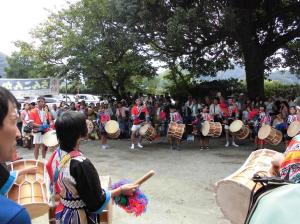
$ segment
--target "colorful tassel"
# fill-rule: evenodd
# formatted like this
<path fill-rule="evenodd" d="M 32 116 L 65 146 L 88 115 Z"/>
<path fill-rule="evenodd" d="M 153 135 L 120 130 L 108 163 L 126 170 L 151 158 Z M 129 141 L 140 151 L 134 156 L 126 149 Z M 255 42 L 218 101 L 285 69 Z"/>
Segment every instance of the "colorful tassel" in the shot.
<path fill-rule="evenodd" d="M 142 213 L 146 212 L 146 209 L 148 204 L 148 200 L 145 194 L 140 191 L 140 189 L 137 189 L 133 196 L 126 196 L 122 195 L 114 197 L 113 199 L 114 203 L 123 209 L 128 213 L 132 213 L 136 215 L 136 216 L 140 216 Z M 125 184 L 127 184 L 131 182 L 127 180 L 120 180 L 120 181 L 112 185 L 112 189 L 115 189 Z"/>

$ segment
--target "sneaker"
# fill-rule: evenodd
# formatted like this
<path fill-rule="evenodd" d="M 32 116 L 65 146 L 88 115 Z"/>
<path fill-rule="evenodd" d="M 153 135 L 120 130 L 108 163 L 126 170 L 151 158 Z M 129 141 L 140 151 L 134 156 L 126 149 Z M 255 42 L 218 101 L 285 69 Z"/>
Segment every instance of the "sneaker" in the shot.
<path fill-rule="evenodd" d="M 239 145 L 238 145 L 234 142 L 232 142 L 232 145 L 235 147 L 239 147 Z"/>
<path fill-rule="evenodd" d="M 130 149 L 134 150 L 135 148 L 134 144 L 132 144 L 130 148 Z"/>
<path fill-rule="evenodd" d="M 229 142 L 227 142 L 225 146 L 225 147 L 229 147 Z"/>
<path fill-rule="evenodd" d="M 106 145 L 102 145 L 102 149 L 105 149 L 103 150 L 107 149 Z"/>
<path fill-rule="evenodd" d="M 139 142 L 138 145 L 138 147 L 141 148 L 143 148 L 143 144 L 142 146 Z"/>

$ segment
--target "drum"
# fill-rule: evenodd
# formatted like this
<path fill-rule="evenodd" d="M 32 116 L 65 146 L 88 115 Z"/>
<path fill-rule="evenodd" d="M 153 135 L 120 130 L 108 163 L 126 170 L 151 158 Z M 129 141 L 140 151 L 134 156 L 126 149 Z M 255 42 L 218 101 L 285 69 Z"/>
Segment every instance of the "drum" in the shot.
<path fill-rule="evenodd" d="M 18 176 L 16 181 L 8 193 L 8 197 L 12 200 L 26 208 L 30 215 L 32 219 L 41 216 L 49 212 L 47 185 L 48 187 L 48 177 L 45 165 L 43 162 L 34 160 L 17 160 L 19 161 L 12 162 L 9 166 L 10 170 L 20 170 L 26 168 L 33 167 L 37 166 L 37 172 L 34 174 L 26 174 Z"/>
<path fill-rule="evenodd" d="M 237 139 L 245 139 L 249 136 L 250 132 L 250 130 L 248 126 L 245 126 L 241 120 L 236 120 L 234 121 L 233 121 L 229 127 L 229 129 L 232 134 L 233 135 L 237 137 Z"/>
<path fill-rule="evenodd" d="M 293 137 L 300 133 L 300 121 L 295 121 L 291 123 L 288 128 L 287 133 L 289 137 Z"/>
<path fill-rule="evenodd" d="M 220 122 L 213 122 L 205 121 L 202 127 L 202 132 L 203 136 L 220 137 L 220 136 L 222 133 L 222 126 Z"/>
<path fill-rule="evenodd" d="M 110 200 L 103 211 L 102 212 L 100 216 L 100 223 L 103 224 L 112 224 L 112 208 L 113 210 L 112 204 L 112 200 Z M 111 180 L 110 176 L 100 176 L 101 187 L 102 187 L 106 190 L 111 190 Z"/>
<path fill-rule="evenodd" d="M 226 218 L 230 220 L 234 224 L 239 224 L 244 223 L 246 218 L 250 202 L 250 198 L 251 192 L 255 185 L 255 183 L 251 180 L 254 174 L 258 173 L 262 176 L 270 176 L 269 171 L 271 167 L 271 163 L 272 159 L 276 156 L 281 156 L 282 154 L 278 152 L 272 150 L 266 149 L 263 149 L 252 152 L 241 168 L 229 176 L 222 180 L 216 183 L 216 200 L 218 205 Z M 258 184 L 255 190 L 256 192 L 261 186 Z"/>
<path fill-rule="evenodd" d="M 50 130 L 52 131 L 49 131 L 44 135 L 43 142 L 47 147 L 53 147 L 59 144 L 58 143 L 56 132 L 55 130 Z"/>
<path fill-rule="evenodd" d="M 111 120 L 106 123 L 104 128 L 108 136 L 108 137 L 113 138 L 114 138 L 114 139 L 119 137 L 121 132 L 120 131 L 119 124 L 118 122 L 114 120 Z"/>
<path fill-rule="evenodd" d="M 167 132 L 168 137 L 173 137 L 177 139 L 182 139 L 183 134 L 185 130 L 185 124 L 179 124 L 175 122 L 171 122 L 169 125 L 168 130 L 168 134 Z"/>
<path fill-rule="evenodd" d="M 139 131 L 139 134 L 149 141 L 154 141 L 157 136 L 157 134 L 154 127 L 151 126 L 153 125 L 147 124 L 146 124 L 142 126 Z"/>
<path fill-rule="evenodd" d="M 87 127 L 88 131 L 88 134 L 91 134 L 92 133 L 94 129 L 94 125 L 92 121 L 88 120 L 86 120 Z"/>
<path fill-rule="evenodd" d="M 273 128 L 269 125 L 263 125 L 259 130 L 258 134 L 258 138 L 265 141 L 269 144 L 273 145 L 277 145 L 281 143 L 282 139 L 282 132 Z"/>

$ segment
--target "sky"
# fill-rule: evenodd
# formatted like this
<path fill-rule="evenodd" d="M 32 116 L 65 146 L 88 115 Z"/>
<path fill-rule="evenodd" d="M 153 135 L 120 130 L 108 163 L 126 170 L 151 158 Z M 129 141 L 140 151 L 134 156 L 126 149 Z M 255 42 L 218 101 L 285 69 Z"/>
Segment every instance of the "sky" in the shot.
<path fill-rule="evenodd" d="M 49 13 L 46 9 L 53 11 L 56 11 L 66 6 L 67 4 L 66 0 L 0 0 L 0 52 L 10 56 L 12 52 L 16 50 L 14 46 L 13 42 L 17 40 L 31 41 L 32 40 L 29 33 L 35 27 L 46 19 Z M 69 0 L 69 2 L 74 2 L 77 0 Z"/>

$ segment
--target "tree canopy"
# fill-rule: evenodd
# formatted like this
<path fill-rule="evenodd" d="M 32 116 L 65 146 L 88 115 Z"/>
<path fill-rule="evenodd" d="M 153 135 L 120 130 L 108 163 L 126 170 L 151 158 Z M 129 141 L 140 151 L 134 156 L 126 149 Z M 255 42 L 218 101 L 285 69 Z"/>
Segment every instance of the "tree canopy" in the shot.
<path fill-rule="evenodd" d="M 264 97 L 264 79 L 273 68 L 280 67 L 290 68 L 294 71 L 299 72 L 300 2 L 296 0 L 218 0 L 214 1 L 204 0 L 149 0 L 145 1 L 129 0 L 81 0 L 65 9 L 54 13 L 42 24 L 35 30 L 34 35 L 37 44 L 20 43 L 20 52 L 14 53 L 9 60 L 10 68 L 8 72 L 10 76 L 19 74 L 28 75 L 48 75 L 66 78 L 73 80 L 83 80 L 88 87 L 96 90 L 100 88 L 104 91 L 108 91 L 119 97 L 128 91 L 138 87 L 138 80 L 152 78 L 155 74 L 153 60 L 164 62 L 171 72 L 168 76 L 175 86 L 183 86 L 187 88 L 200 77 L 204 75 L 214 75 L 218 71 L 230 68 L 237 64 L 245 66 L 248 95 Z"/>

